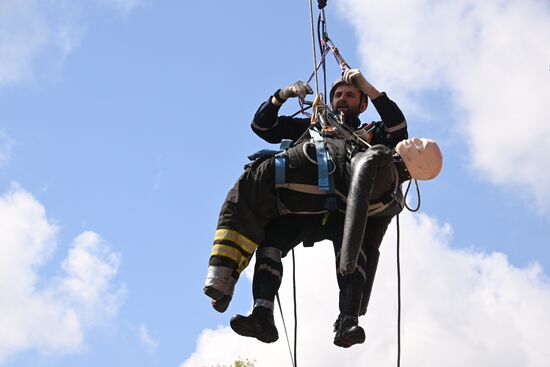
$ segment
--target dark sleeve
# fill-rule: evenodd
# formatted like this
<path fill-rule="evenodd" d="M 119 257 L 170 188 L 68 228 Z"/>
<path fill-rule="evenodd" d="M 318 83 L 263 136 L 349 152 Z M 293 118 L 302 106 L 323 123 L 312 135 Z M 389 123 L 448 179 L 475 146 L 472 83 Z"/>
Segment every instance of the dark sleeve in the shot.
<path fill-rule="evenodd" d="M 270 96 L 269 100 L 261 104 L 254 116 L 251 126 L 253 131 L 261 138 L 270 143 L 280 143 L 282 139 L 290 139 L 295 141 L 306 131 L 309 126 L 309 119 L 305 118 L 294 118 L 287 116 L 278 116 L 278 114 L 280 107 L 273 104 Z"/>
<path fill-rule="evenodd" d="M 395 102 L 388 98 L 385 92 L 382 95 L 372 101 L 382 120 L 380 123 L 380 128 L 376 130 L 372 140 L 376 144 L 383 144 L 392 148 L 396 146 L 398 142 L 408 138 L 407 123 L 405 118 L 402 112 Z"/>

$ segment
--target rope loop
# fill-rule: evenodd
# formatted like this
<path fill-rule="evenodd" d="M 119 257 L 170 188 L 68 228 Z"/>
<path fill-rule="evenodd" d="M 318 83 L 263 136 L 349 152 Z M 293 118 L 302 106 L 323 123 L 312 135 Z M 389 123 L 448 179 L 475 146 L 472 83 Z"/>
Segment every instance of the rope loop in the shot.
<path fill-rule="evenodd" d="M 406 199 L 408 195 L 411 184 L 413 180 L 413 179 L 410 179 L 407 188 L 405 192 L 404 199 L 404 204 L 407 209 L 412 212 L 416 212 L 420 209 L 421 201 L 421 197 L 418 183 L 416 179 L 414 179 L 417 195 L 418 201 L 416 209 L 415 207 L 414 209 L 409 207 L 406 202 Z"/>

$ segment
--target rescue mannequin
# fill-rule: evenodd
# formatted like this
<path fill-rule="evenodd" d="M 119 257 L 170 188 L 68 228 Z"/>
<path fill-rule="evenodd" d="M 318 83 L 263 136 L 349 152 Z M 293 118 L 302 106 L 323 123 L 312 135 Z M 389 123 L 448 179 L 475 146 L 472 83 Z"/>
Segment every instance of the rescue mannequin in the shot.
<path fill-rule="evenodd" d="M 363 270 L 357 271 L 357 261 L 362 268 L 373 272 L 373 266 L 367 266 L 372 259 L 366 252 L 364 244 L 381 243 L 383 232 L 369 233 L 369 222 L 379 223 L 385 220 L 384 216 L 367 217 L 370 198 L 374 197 L 391 189 L 399 179 L 395 172 L 395 154 L 385 147 L 378 145 L 358 154 L 352 160 L 352 171 L 357 173 L 352 175 L 343 230 L 343 239 L 340 247 L 336 238 L 331 238 L 335 243 L 336 261 L 339 271 L 338 281 L 340 290 L 340 314 L 335 324 L 335 345 L 346 347 L 365 341 L 365 332 L 358 324 L 357 317 L 365 312 L 360 309 L 362 293 L 356 286 L 362 278 Z M 272 314 L 266 306 L 266 300 L 273 300 L 280 284 L 283 269 L 273 266 L 280 261 L 280 257 L 288 252 L 289 248 L 283 248 L 278 251 L 276 245 L 258 248 L 253 288 L 256 288 L 254 309 L 250 316 L 234 315 L 231 320 L 231 328 L 240 335 L 254 337 L 261 341 L 269 343 L 277 340 L 278 333 L 273 320 Z M 442 157 L 438 145 L 432 139 L 411 138 L 400 142 L 395 150 L 405 163 L 412 178 L 426 180 L 434 178 L 441 171 Z M 266 273 L 271 271 L 271 278 L 278 276 L 278 281 L 273 281 Z M 258 261 L 262 258 L 267 258 L 267 261 Z M 269 239 L 269 227 L 266 232 Z M 254 284 L 262 281 L 266 284 Z M 341 248 L 341 255 L 337 252 Z"/>

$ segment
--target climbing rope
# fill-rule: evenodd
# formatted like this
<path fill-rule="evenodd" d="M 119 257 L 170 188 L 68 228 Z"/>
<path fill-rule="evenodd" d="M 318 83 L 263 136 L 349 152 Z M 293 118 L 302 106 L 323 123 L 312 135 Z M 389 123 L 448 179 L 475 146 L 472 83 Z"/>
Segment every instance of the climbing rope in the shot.
<path fill-rule="evenodd" d="M 421 197 L 418 183 L 416 179 L 414 179 L 417 195 L 417 207 L 413 209 L 408 206 L 406 202 L 406 199 L 408 195 L 411 184 L 413 179 L 410 179 L 404 197 L 404 204 L 407 209 L 412 212 L 416 212 L 420 209 L 421 201 Z"/>
<path fill-rule="evenodd" d="M 291 348 L 290 344 L 284 316 L 280 299 L 278 291 L 276 294 L 276 298 L 281 316 L 282 320 L 288 347 L 292 365 L 294 367 L 296 367 L 295 360 L 293 356 L 292 348 Z"/>
<path fill-rule="evenodd" d="M 297 367 L 297 347 L 298 335 L 297 298 L 296 275 L 295 253 L 293 248 L 292 251 L 292 258 L 293 270 L 292 274 L 293 282 L 294 323 L 294 353 L 291 352 L 290 344 L 279 295 L 277 292 L 276 296 L 282 319 L 288 346 L 293 367 Z M 310 82 L 312 78 L 315 78 L 316 93 L 319 94 L 318 75 L 318 70 L 322 65 L 323 69 L 323 77 L 325 96 L 326 94 L 326 72 L 325 59 L 331 49 L 328 47 L 322 47 L 321 58 L 319 64 L 317 61 L 315 42 L 315 32 L 313 24 L 313 9 L 312 0 L 309 0 L 311 32 L 312 36 L 313 62 L 313 66 L 314 70 L 306 83 Z M 322 12 L 324 20 L 324 8 L 327 4 L 327 0 L 318 0 L 318 8 Z M 305 110 L 312 108 L 311 104 L 306 108 L 304 108 L 304 102 L 300 100 L 300 104 L 301 110 L 292 115 L 293 117 L 300 113 L 305 114 Z"/>
<path fill-rule="evenodd" d="M 312 0 L 309 0 L 310 14 L 310 21 L 311 29 L 313 57 L 313 65 L 315 77 L 315 86 L 316 94 L 319 94 L 319 89 L 317 71 L 317 61 L 316 59 L 317 55 L 315 43 L 315 32 L 313 22 L 313 9 Z M 326 1 L 325 4 L 326 6 Z"/>
<path fill-rule="evenodd" d="M 397 215 L 396 218 L 397 237 L 396 252 L 397 283 L 397 302 L 398 306 L 397 317 L 397 367 L 400 367 L 401 357 L 401 306 L 401 276 L 400 253 L 400 228 L 399 215 Z M 417 193 L 418 201 L 417 207 L 413 209 L 407 205 L 406 201 L 412 181 L 412 178 L 409 182 L 403 199 L 405 207 L 412 212 L 417 212 L 420 208 L 421 202 L 421 198 L 419 188 L 418 181 L 414 179 Z"/>
<path fill-rule="evenodd" d="M 276 294 L 276 298 L 280 312 L 282 320 L 286 338 L 291 360 L 293 367 L 297 367 L 297 327 L 298 323 L 297 310 L 296 274 L 295 253 L 293 248 L 291 251 L 292 252 L 293 276 L 293 290 L 294 312 L 294 323 L 295 321 L 294 330 L 294 354 L 291 348 L 282 307 L 278 291 Z"/>
<path fill-rule="evenodd" d="M 397 304 L 398 308 L 397 315 L 397 367 L 400 367 L 401 355 L 401 277 L 400 254 L 400 230 L 399 213 L 396 217 L 397 238 L 396 243 L 396 257 L 397 279 Z"/>
<path fill-rule="evenodd" d="M 309 0 L 310 19 L 313 60 L 313 71 L 307 82 L 308 84 L 314 77 L 316 95 L 319 96 L 319 82 L 318 71 L 322 67 L 323 81 L 323 97 L 324 105 L 328 104 L 327 103 L 326 57 L 331 51 L 334 56 L 338 65 L 342 72 L 350 67 L 340 53 L 338 49 L 329 37 L 326 28 L 326 20 L 324 9 L 327 4 L 327 0 L 318 0 L 318 8 L 320 12 L 317 23 L 317 33 L 320 51 L 320 61 L 317 63 L 317 52 L 316 48 L 312 0 Z M 400 367 L 401 359 L 401 276 L 400 249 L 400 230 L 399 215 L 397 215 L 396 221 L 397 233 L 396 256 L 397 278 L 397 300 L 398 304 L 397 319 L 397 367 Z M 293 367 L 297 367 L 297 332 L 298 324 L 297 309 L 295 256 L 294 249 L 292 249 L 293 275 L 293 293 L 295 326 L 294 333 L 294 355 L 290 349 L 290 344 L 278 292 L 277 299 L 282 318 Z M 420 209 L 421 201 L 420 191 L 417 180 L 414 180 L 416 188 L 418 201 L 416 209 L 411 208 L 407 205 L 406 200 L 413 179 L 410 179 L 404 197 L 404 205 L 410 212 L 416 212 Z M 343 131 L 339 129 L 347 137 L 352 139 L 364 146 L 371 147 L 368 143 L 356 136 L 353 131 Z M 304 107 L 305 102 L 300 100 L 300 110 L 291 116 L 294 117 L 300 113 L 310 117 L 305 111 L 313 107 L 310 102 L 308 107 Z M 332 114 L 326 114 L 323 119 L 328 120 L 330 126 L 338 127 L 336 115 Z M 321 121 L 325 123 L 328 121 Z"/>
<path fill-rule="evenodd" d="M 310 20 L 313 61 L 313 71 L 306 83 L 314 79 L 316 95 L 319 96 L 319 83 L 318 71 L 322 67 L 323 81 L 323 101 L 325 102 L 320 104 L 320 108 L 325 110 L 325 114 L 317 114 L 318 106 L 316 107 L 314 103 L 304 101 L 299 98 L 300 110 L 292 115 L 294 118 L 299 112 L 309 117 L 312 116 L 304 111 L 308 109 L 314 107 L 314 113 L 321 123 L 321 125 L 329 125 L 334 127 L 342 133 L 346 138 L 351 139 L 366 147 L 370 147 L 370 145 L 359 137 L 352 131 L 338 121 L 338 116 L 332 113 L 326 108 L 327 100 L 327 89 L 326 56 L 332 52 L 342 72 L 350 67 L 343 58 L 334 44 L 328 36 L 326 28 L 326 20 L 324 9 L 327 4 L 327 0 L 318 0 L 318 7 L 320 12 L 317 23 L 317 33 L 320 50 L 320 61 L 317 63 L 317 55 L 314 24 L 313 17 L 313 7 L 312 0 L 309 0 Z M 288 346 L 293 366 L 297 367 L 297 333 L 298 327 L 297 306 L 295 252 L 292 248 L 293 276 L 293 290 L 294 312 L 295 325 L 294 326 L 294 354 L 290 349 L 290 344 L 278 292 L 277 295 L 277 300 L 280 310 Z M 308 103 L 308 107 L 303 106 Z"/>
<path fill-rule="evenodd" d="M 294 367 L 297 367 L 297 339 L 298 341 L 297 334 L 298 327 L 297 306 L 297 300 L 296 302 L 297 297 L 296 276 L 296 272 L 295 253 L 293 248 L 292 250 L 292 254 L 293 274 L 293 289 L 294 311 L 294 318 L 295 322 L 294 337 Z"/>

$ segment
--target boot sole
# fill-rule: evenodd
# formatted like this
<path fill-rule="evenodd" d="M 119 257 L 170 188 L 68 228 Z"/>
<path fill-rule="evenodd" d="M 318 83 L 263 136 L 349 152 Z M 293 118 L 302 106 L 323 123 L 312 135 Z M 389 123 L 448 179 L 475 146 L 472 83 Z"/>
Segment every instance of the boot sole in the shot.
<path fill-rule="evenodd" d="M 246 319 L 247 318 L 242 316 L 240 317 L 233 317 L 230 321 L 230 328 L 238 334 L 242 336 L 255 338 L 260 341 L 266 343 L 272 343 L 278 340 L 278 334 L 266 334 L 261 330 L 257 324 L 251 325 L 250 321 Z"/>
<path fill-rule="evenodd" d="M 263 334 L 259 336 L 258 335 L 257 339 L 265 343 L 272 343 L 278 340 L 278 334 L 271 334 L 267 335 Z"/>
<path fill-rule="evenodd" d="M 365 334 L 363 329 L 358 329 L 354 331 L 340 337 L 334 339 L 334 343 L 335 345 L 340 347 L 347 348 L 351 347 L 352 345 L 364 343 L 365 339 L 366 339 Z"/>
<path fill-rule="evenodd" d="M 260 331 L 256 325 L 251 325 L 250 321 L 244 316 L 236 315 L 239 317 L 232 317 L 230 321 L 230 328 L 238 334 L 242 336 L 248 337 L 252 337 L 256 338 L 259 335 Z"/>

